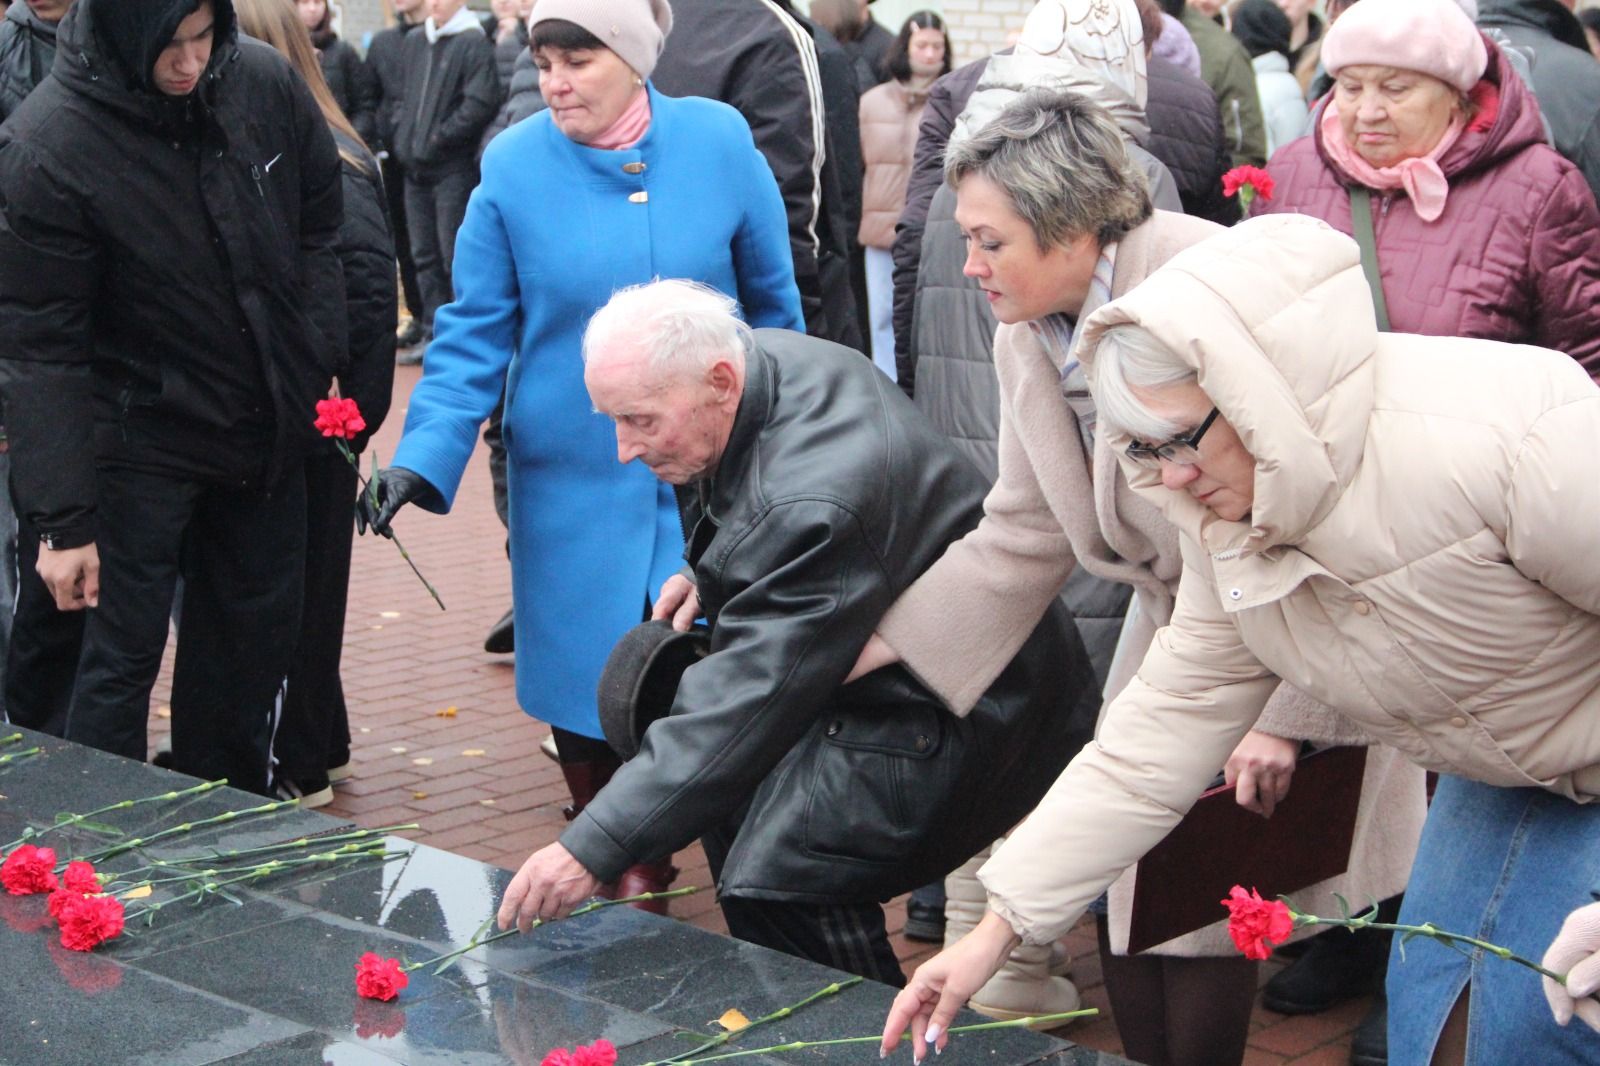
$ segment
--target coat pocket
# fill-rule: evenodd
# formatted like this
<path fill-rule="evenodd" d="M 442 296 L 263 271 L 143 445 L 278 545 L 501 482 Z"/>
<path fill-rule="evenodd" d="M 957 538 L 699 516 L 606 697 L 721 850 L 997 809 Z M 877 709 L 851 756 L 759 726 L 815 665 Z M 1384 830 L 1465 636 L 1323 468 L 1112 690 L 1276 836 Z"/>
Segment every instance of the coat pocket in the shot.
<path fill-rule="evenodd" d="M 937 816 L 949 798 L 950 766 L 954 754 L 945 714 L 935 698 L 917 685 L 901 670 L 895 667 L 844 688 L 821 723 L 808 791 L 804 836 L 806 850 L 812 854 L 880 866 L 901 864 L 926 834 L 936 828 Z"/>

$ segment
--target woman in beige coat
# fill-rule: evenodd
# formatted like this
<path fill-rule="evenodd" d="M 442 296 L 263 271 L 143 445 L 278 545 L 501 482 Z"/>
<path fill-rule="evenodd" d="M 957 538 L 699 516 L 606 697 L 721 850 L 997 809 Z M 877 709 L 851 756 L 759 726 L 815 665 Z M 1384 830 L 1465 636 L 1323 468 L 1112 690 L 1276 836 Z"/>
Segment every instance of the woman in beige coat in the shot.
<path fill-rule="evenodd" d="M 1221 230 L 1209 223 L 1151 209 L 1145 184 L 1130 163 L 1110 115 L 1078 95 L 1031 90 L 947 154 L 947 174 L 958 195 L 956 218 L 970 242 L 966 271 L 984 289 L 1001 323 L 994 348 L 1001 407 L 998 483 L 985 502 L 985 519 L 906 592 L 882 621 L 856 672 L 899 659 L 959 714 L 967 712 L 1026 637 L 1076 565 L 1135 588 L 1139 609 L 1123 635 L 1125 669 L 1108 678 L 1108 696 L 1125 684 L 1155 631 L 1171 614 L 1181 568 L 1177 532 L 1150 503 L 1129 492 L 1113 454 L 1094 434 L 1093 407 L 1081 372 L 1069 357 L 1075 324 L 1109 299 L 1130 290 L 1171 256 Z M 1132 875 L 1112 890 L 1102 960 L 1120 1033 L 1130 1056 L 1152 1063 L 1228 1062 L 1242 1057 L 1256 985 L 1256 965 L 1238 956 L 1219 924 L 1134 957 L 1126 956 Z M 1332 908 L 1335 891 L 1357 899 L 1385 897 L 1403 888 L 1424 813 L 1422 774 L 1388 749 L 1371 749 L 1350 869 L 1345 876 L 1310 888 L 1304 898 Z M 1367 736 L 1286 685 L 1256 732 L 1216 760 L 1207 778 L 1226 766 L 1243 802 L 1267 814 L 1286 792 L 1301 739 L 1325 745 L 1369 743 Z M 1007 997 L 991 986 L 973 1002 L 980 1007 Z"/>
<path fill-rule="evenodd" d="M 1591 455 L 1600 444 L 1600 389 L 1564 354 L 1491 342 L 1377 333 L 1355 242 L 1304 216 L 1256 219 L 1188 250 L 1086 322 L 1078 348 L 1099 417 L 1099 439 L 1118 453 L 1132 491 L 1160 508 L 1180 533 L 1184 572 L 1170 622 L 1157 635 L 1135 677 L 1106 710 L 1097 738 L 981 873 L 991 910 L 970 937 L 923 966 L 896 1002 L 885 1033 L 935 1035 L 1014 943 L 1058 937 L 1101 890 L 1172 828 L 1286 680 L 1442 777 L 1401 918 L 1493 940 L 1536 959 L 1600 880 L 1600 693 L 1600 484 Z M 1415 940 L 1390 962 L 1390 1061 L 1593 1063 L 1600 1040 L 1551 1022 L 1536 978 L 1519 968 Z M 1600 949 L 1593 907 L 1582 909 L 1545 958 L 1560 971 Z M 1568 988 L 1546 987 L 1561 1025 L 1574 1013 L 1600 1023 L 1587 963 Z"/>
<path fill-rule="evenodd" d="M 859 103 L 860 140 L 865 168 L 861 224 L 857 238 L 864 249 L 870 328 L 870 354 L 876 364 L 891 380 L 896 377 L 893 324 L 893 247 L 896 224 L 903 210 L 922 118 L 933 82 L 951 70 L 952 54 L 945 24 L 933 11 L 918 11 L 909 16 L 883 59 L 889 80 L 864 92 Z"/>

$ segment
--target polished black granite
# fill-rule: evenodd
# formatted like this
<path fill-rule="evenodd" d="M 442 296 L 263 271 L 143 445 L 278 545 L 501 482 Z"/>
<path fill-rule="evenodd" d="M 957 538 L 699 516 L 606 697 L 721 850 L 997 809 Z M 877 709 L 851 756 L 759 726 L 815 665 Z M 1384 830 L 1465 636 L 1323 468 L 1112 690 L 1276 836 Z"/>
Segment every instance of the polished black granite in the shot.
<path fill-rule="evenodd" d="M 548 1049 L 605 1038 L 619 1047 L 621 1066 L 635 1066 L 686 1052 L 715 1029 L 714 1020 L 733 1007 L 752 1019 L 794 1002 L 844 976 L 825 968 L 627 908 L 609 908 L 478 948 L 436 976 L 424 966 L 392 1004 L 361 1000 L 354 991 L 354 963 L 366 950 L 412 962 L 432 958 L 470 940 L 494 911 L 510 875 L 506 871 L 393 837 L 389 857 L 335 868 L 285 872 L 194 905 L 175 903 L 90 955 L 61 949 L 42 897 L 0 897 L 0 1066 L 100 1063 L 255 1066 L 538 1065 Z M 192 786 L 192 779 L 29 733 L 21 746 L 44 745 L 44 754 L 0 769 L 0 844 L 51 825 L 58 815 Z M 249 847 L 348 830 L 349 824 L 311 812 L 287 811 L 202 829 L 102 864 L 102 869 L 133 874 L 153 858 Z M 728 1043 L 727 1051 L 878 1031 L 894 990 L 868 981 Z M 953 1039 L 939 1063 L 1106 1065 L 1123 1061 L 1029 1032 L 1006 1031 Z M 259 804 L 261 799 L 225 789 L 184 801 L 149 804 L 94 819 L 119 834 L 148 835 L 161 828 Z M 736 1060 L 739 1066 L 878 1061 L 874 1045 L 852 1045 L 776 1053 Z M 40 840 L 64 858 L 86 856 L 118 839 L 80 829 L 48 831 Z M 170 898 L 177 889 L 166 885 L 129 909 Z"/>

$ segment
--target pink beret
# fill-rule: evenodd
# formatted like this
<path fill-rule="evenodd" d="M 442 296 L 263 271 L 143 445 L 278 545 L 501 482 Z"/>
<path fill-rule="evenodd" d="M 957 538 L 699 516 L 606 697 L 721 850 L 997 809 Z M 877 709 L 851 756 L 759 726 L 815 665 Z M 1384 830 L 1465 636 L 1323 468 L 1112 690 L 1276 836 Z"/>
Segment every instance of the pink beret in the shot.
<path fill-rule="evenodd" d="M 1488 62 L 1486 43 L 1476 27 L 1454 0 L 1364 0 L 1347 9 L 1328 32 L 1321 49 L 1321 59 L 1331 75 L 1353 65 L 1377 65 L 1429 74 L 1466 94 L 1482 78 Z"/>

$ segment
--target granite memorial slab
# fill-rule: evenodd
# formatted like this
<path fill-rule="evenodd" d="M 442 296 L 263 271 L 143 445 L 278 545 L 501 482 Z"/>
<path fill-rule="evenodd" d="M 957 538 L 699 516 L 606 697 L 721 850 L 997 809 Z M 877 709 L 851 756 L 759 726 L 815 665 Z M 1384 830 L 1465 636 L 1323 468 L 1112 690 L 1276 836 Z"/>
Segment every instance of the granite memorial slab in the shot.
<path fill-rule="evenodd" d="M 619 1066 L 632 1066 L 682 1055 L 718 1031 L 714 1021 L 732 1007 L 756 1019 L 847 977 L 836 971 L 625 907 L 607 908 L 475 948 L 435 975 L 429 965 L 410 971 L 410 983 L 392 1003 L 363 999 L 355 993 L 355 963 L 365 951 L 418 963 L 461 948 L 482 931 L 511 875 L 500 869 L 393 836 L 381 841 L 381 854 L 330 867 L 296 868 L 170 905 L 87 954 L 63 948 L 43 896 L 0 896 L 0 1066 L 123 1063 L 169 1066 L 381 1066 L 385 1065 L 537 1066 L 550 1049 L 608 1039 L 619 1049 Z M 260 805 L 262 799 L 225 788 L 177 801 L 150 802 L 92 819 L 99 825 L 53 828 L 56 817 L 197 785 L 189 778 L 29 732 L 17 748 L 40 745 L 42 754 L 0 767 L 0 845 L 32 828 L 63 862 L 166 827 Z M 211 855 L 350 831 L 351 823 L 291 808 L 204 827 L 108 860 L 101 871 L 157 880 L 152 860 Z M 782 1020 L 730 1038 L 724 1051 L 877 1032 L 894 993 L 888 986 L 864 981 Z M 1124 1061 L 1023 1029 L 953 1040 L 939 1061 L 943 1064 L 1106 1066 Z M 765 1053 L 734 1061 L 741 1066 L 877 1062 L 876 1046 L 860 1044 Z M 195 882 L 175 874 L 128 909 L 176 899 Z"/>

